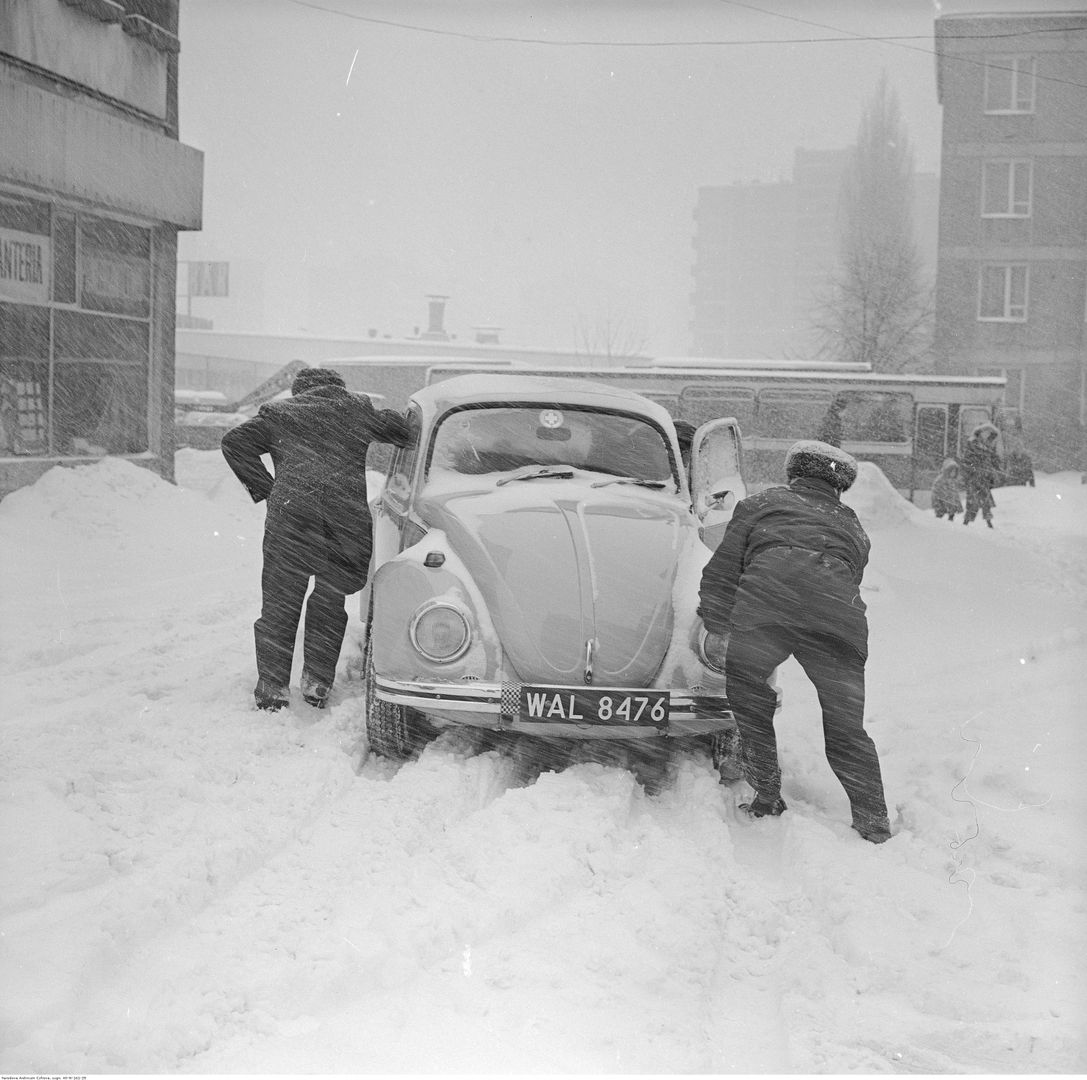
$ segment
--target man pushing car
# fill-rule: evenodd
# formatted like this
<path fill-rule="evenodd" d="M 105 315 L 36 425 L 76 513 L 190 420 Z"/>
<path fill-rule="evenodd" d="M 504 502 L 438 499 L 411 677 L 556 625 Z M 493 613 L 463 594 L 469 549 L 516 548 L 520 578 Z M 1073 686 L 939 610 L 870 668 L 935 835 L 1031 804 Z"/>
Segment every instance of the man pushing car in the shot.
<path fill-rule="evenodd" d="M 767 681 L 777 666 L 793 654 L 815 686 L 821 704 L 827 760 L 850 800 L 853 828 L 870 842 L 881 843 L 891 836 L 879 762 L 875 746 L 863 726 L 868 626 L 859 588 L 871 544 L 855 513 L 839 499 L 857 477 L 857 461 L 836 446 L 808 439 L 794 444 L 785 458 L 788 485 L 769 488 L 738 502 L 721 542 L 704 569 L 700 586 L 700 611 L 708 633 L 707 654 L 723 658 L 726 689 L 741 735 L 743 772 L 756 797 L 742 808 L 752 817 L 777 816 L 785 810 L 773 720 L 777 696 Z"/>
<path fill-rule="evenodd" d="M 366 491 L 366 455 L 371 441 L 408 445 L 409 429 L 405 416 L 390 410 L 375 410 L 367 396 L 349 392 L 340 374 L 324 368 L 305 368 L 293 379 L 291 399 L 264 403 L 256 417 L 227 432 L 222 439 L 222 453 L 255 502 L 267 499 L 268 505 L 263 542 L 262 611 L 254 626 L 258 677 L 254 693 L 257 708 L 274 711 L 289 704 L 289 687 L 296 634 L 309 582 L 313 577 L 315 585 L 306 605 L 301 682 L 303 698 L 317 708 L 325 707 L 332 685 L 347 623 L 344 598 L 365 586 L 372 549 L 372 527 Z M 261 454 L 270 454 L 275 470 L 274 478 L 261 462 Z"/>

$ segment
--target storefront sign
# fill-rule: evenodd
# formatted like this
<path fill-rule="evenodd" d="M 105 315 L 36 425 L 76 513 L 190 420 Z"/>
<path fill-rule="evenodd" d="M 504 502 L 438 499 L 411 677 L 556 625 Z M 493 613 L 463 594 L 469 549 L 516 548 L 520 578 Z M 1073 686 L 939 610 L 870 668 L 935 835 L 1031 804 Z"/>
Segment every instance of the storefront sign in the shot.
<path fill-rule="evenodd" d="M 47 303 L 50 295 L 51 249 L 49 237 L 4 228 L 0 228 L 0 297 L 25 302 Z"/>

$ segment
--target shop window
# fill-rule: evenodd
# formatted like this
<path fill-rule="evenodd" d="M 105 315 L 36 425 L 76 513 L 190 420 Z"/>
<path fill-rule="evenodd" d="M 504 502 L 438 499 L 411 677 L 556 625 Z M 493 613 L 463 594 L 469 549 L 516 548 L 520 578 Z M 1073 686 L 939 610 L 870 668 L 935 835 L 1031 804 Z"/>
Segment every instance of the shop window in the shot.
<path fill-rule="evenodd" d="M 74 214 L 57 213 L 54 217 L 53 232 L 53 300 L 59 303 L 74 304 L 77 299 L 76 276 L 76 224 Z"/>
<path fill-rule="evenodd" d="M 3 197 L 0 201 L 0 228 L 22 232 L 43 235 L 49 235 L 50 210 L 49 205 L 35 200 Z"/>
<path fill-rule="evenodd" d="M 53 404 L 53 430 L 54 452 L 65 455 L 131 454 L 147 451 L 148 377 L 149 324 L 126 319 L 97 317 L 76 312 L 57 310 L 54 323 L 55 349 Z"/>
<path fill-rule="evenodd" d="M 79 232 L 81 283 L 81 305 L 84 309 L 148 318 L 150 311 L 150 230 L 126 223 L 81 215 Z"/>
<path fill-rule="evenodd" d="M 49 326 L 47 309 L 0 303 L 0 456 L 22 456 L 45 454 L 48 449 L 48 378 Z"/>

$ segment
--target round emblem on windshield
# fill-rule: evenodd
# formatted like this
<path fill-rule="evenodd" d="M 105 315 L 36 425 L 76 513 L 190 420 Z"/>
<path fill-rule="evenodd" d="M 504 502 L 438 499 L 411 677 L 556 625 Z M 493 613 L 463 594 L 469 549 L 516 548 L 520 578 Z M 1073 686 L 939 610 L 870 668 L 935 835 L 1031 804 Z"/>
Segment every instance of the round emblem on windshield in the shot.
<path fill-rule="evenodd" d="M 563 423 L 563 414 L 557 410 L 549 409 L 541 412 L 540 417 L 540 423 L 543 427 L 552 429 L 561 427 Z"/>

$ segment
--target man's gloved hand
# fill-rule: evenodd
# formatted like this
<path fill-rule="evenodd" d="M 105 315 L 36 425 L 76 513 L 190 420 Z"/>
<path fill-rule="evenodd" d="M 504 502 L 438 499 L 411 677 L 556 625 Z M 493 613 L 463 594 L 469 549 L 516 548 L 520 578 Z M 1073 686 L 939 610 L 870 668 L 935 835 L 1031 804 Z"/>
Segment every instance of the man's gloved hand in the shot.
<path fill-rule="evenodd" d="M 723 673 L 725 668 L 725 659 L 728 642 L 728 636 L 714 633 L 707 633 L 704 643 L 703 649 L 710 666 L 718 672 Z"/>

